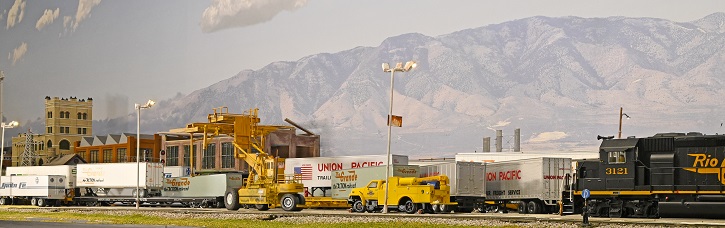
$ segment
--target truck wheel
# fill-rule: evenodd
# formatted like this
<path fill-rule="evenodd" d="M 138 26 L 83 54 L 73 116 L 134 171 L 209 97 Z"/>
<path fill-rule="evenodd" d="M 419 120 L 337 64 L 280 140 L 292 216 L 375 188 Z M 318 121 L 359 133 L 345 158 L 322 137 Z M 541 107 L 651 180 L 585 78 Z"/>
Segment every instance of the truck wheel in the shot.
<path fill-rule="evenodd" d="M 366 212 L 365 211 L 365 206 L 360 199 L 355 199 L 355 200 L 352 205 L 352 208 L 351 208 L 353 212 L 362 213 Z"/>
<path fill-rule="evenodd" d="M 31 206 L 36 206 L 37 204 L 37 199 L 36 198 L 32 198 L 30 202 Z"/>
<path fill-rule="evenodd" d="M 527 208 L 527 203 L 524 201 L 520 201 L 518 204 L 518 213 L 520 214 L 524 214 L 528 213 Z"/>
<path fill-rule="evenodd" d="M 284 194 L 282 198 L 280 203 L 283 210 L 288 211 L 296 211 L 299 199 L 294 195 L 292 194 Z"/>
<path fill-rule="evenodd" d="M 237 210 L 240 208 L 239 195 L 237 191 L 233 189 L 229 189 L 226 193 L 224 199 L 224 204 L 227 210 Z"/>
<path fill-rule="evenodd" d="M 269 210 L 269 205 L 267 204 L 257 204 L 254 206 L 258 209 L 257 210 L 261 211 L 265 211 Z"/>
<path fill-rule="evenodd" d="M 529 201 L 527 205 L 527 209 L 529 214 L 537 214 L 541 213 L 541 205 L 534 200 L 530 201 Z"/>
<path fill-rule="evenodd" d="M 418 209 L 418 204 L 413 203 L 413 201 L 409 199 L 408 199 L 404 202 L 403 206 L 405 212 L 409 214 L 413 214 L 417 212 L 419 208 Z"/>

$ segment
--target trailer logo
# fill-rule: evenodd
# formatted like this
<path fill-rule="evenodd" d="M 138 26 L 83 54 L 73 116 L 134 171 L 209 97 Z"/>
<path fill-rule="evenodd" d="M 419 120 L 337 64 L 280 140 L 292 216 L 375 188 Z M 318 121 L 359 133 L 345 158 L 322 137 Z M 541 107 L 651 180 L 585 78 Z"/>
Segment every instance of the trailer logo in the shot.
<path fill-rule="evenodd" d="M 511 171 L 507 171 L 503 172 L 503 171 L 497 173 L 495 172 L 488 172 L 487 175 L 487 181 L 506 180 L 517 180 L 521 179 L 520 172 L 521 174 L 521 170 L 509 170 Z"/>
<path fill-rule="evenodd" d="M 718 179 L 721 183 L 725 185 L 725 179 L 722 177 L 725 176 L 725 162 L 721 163 L 717 158 L 712 158 L 711 155 L 701 154 L 687 154 L 690 156 L 695 157 L 693 164 L 693 168 L 682 168 L 685 170 L 701 174 L 718 174 Z"/>
<path fill-rule="evenodd" d="M 100 178 L 85 178 L 81 181 L 85 183 L 100 183 L 104 182 L 104 179 Z"/>
<path fill-rule="evenodd" d="M 348 182 L 357 181 L 358 177 L 356 174 L 356 171 L 348 171 L 347 176 L 344 171 L 339 171 L 341 172 L 335 172 L 335 177 L 338 178 L 339 181 L 344 182 Z"/>
<path fill-rule="evenodd" d="M 414 174 L 418 172 L 415 169 L 411 168 L 400 168 L 398 169 L 397 170 L 397 171 L 403 174 Z"/>
<path fill-rule="evenodd" d="M 189 182 L 188 178 L 180 178 L 180 180 L 177 180 L 176 178 L 172 178 L 170 179 L 166 179 L 166 184 L 176 187 L 185 186 L 189 186 L 190 184 L 190 180 Z"/>
<path fill-rule="evenodd" d="M 5 182 L 7 183 L 2 183 L 0 187 L 0 189 L 1 189 L 18 188 L 18 184 L 10 182 Z"/>
<path fill-rule="evenodd" d="M 294 167 L 294 174 L 295 178 L 299 178 L 301 180 L 312 180 L 312 166 L 309 164 L 303 164 L 302 166 L 298 167 Z"/>

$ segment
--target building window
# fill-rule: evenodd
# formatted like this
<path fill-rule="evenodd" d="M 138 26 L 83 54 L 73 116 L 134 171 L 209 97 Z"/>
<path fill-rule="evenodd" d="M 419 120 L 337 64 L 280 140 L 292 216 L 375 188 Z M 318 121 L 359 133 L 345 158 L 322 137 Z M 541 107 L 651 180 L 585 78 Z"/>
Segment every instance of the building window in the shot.
<path fill-rule="evenodd" d="M 52 142 L 53 141 L 49 140 L 47 142 L 47 148 L 52 148 Z"/>
<path fill-rule="evenodd" d="M 89 163 L 98 163 L 98 155 L 99 151 L 97 150 L 91 150 L 90 152 L 90 156 Z"/>
<path fill-rule="evenodd" d="M 126 150 L 126 148 L 118 148 L 117 151 L 117 156 L 118 162 L 128 162 Z"/>
<path fill-rule="evenodd" d="M 211 169 L 215 168 L 215 143 L 210 143 L 212 144 L 208 144 L 206 149 L 204 150 L 202 160 L 202 169 Z"/>
<path fill-rule="evenodd" d="M 77 114 L 77 119 L 82 119 L 82 115 L 79 111 Z"/>
<path fill-rule="evenodd" d="M 53 133 L 52 128 L 53 127 L 47 127 L 47 132 L 48 134 L 52 134 Z"/>
<path fill-rule="evenodd" d="M 68 119 L 70 118 L 70 112 L 67 112 L 66 110 L 65 114 L 65 118 Z"/>
<path fill-rule="evenodd" d="M 60 112 L 60 118 L 62 118 L 60 119 L 65 118 L 65 112 L 60 111 L 62 112 Z"/>
<path fill-rule="evenodd" d="M 185 145 L 184 148 L 184 166 L 190 166 L 190 149 L 189 145 Z M 194 152 L 198 153 L 198 151 L 196 151 L 196 145 L 194 145 L 192 149 L 194 150 Z"/>
<path fill-rule="evenodd" d="M 179 156 L 178 146 L 167 146 L 166 149 L 166 154 L 167 152 L 166 159 L 166 165 L 169 166 L 178 166 Z"/>
<path fill-rule="evenodd" d="M 234 151 L 235 149 L 232 143 L 228 142 L 224 142 L 226 143 L 222 143 L 222 167 L 220 168 L 234 168 L 235 166 L 235 160 Z"/>
<path fill-rule="evenodd" d="M 82 119 L 86 120 L 87 118 L 87 113 L 83 113 L 82 115 Z"/>
<path fill-rule="evenodd" d="M 64 150 L 69 150 L 70 148 L 70 142 L 67 140 L 64 139 L 59 142 L 59 149 Z"/>
<path fill-rule="evenodd" d="M 625 163 L 626 161 L 625 152 L 623 151 L 610 151 L 612 152 L 608 152 L 608 160 L 609 164 L 614 164 Z"/>
<path fill-rule="evenodd" d="M 82 128 L 82 134 L 87 134 L 87 129 L 86 128 Z"/>
<path fill-rule="evenodd" d="M 64 130 L 66 129 L 63 127 L 58 128 L 60 129 L 60 133 L 65 133 Z"/>
<path fill-rule="evenodd" d="M 65 127 L 65 131 L 66 133 L 70 133 L 69 127 Z"/>
<path fill-rule="evenodd" d="M 49 111 L 47 114 L 47 118 L 52 118 L 52 111 Z"/>
<path fill-rule="evenodd" d="M 77 128 L 77 134 L 82 134 L 82 132 L 81 128 Z"/>
<path fill-rule="evenodd" d="M 106 163 L 111 163 L 112 161 L 112 149 L 104 149 L 103 152 L 103 162 Z"/>

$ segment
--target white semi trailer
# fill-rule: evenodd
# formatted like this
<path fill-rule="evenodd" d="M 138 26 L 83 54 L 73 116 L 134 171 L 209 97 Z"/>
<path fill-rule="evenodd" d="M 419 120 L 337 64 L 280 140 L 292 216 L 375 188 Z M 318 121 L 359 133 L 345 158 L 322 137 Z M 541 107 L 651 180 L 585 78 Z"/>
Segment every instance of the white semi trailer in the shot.
<path fill-rule="evenodd" d="M 519 213 L 529 213 L 534 214 L 558 212 L 564 196 L 563 192 L 567 190 L 565 186 L 571 177 L 572 171 L 572 163 L 570 158 L 560 158 L 539 157 L 533 158 L 490 163 L 486 165 L 486 199 L 497 202 L 501 209 L 505 210 L 504 205 L 511 203 L 518 204 L 518 209 Z"/>
<path fill-rule="evenodd" d="M 68 181 L 64 175 L 27 175 L 25 176 L 4 176 L 0 177 L 0 205 L 21 204 L 27 204 L 36 205 L 41 207 L 59 204 L 65 197 L 66 190 L 65 185 Z"/>
<path fill-rule="evenodd" d="M 436 176 L 443 175 L 448 176 L 450 181 L 450 188 L 451 202 L 458 202 L 456 211 L 469 213 L 476 209 L 481 210 L 485 209 L 486 191 L 486 183 L 485 178 L 486 164 L 478 162 L 445 162 L 420 167 L 420 177 Z"/>

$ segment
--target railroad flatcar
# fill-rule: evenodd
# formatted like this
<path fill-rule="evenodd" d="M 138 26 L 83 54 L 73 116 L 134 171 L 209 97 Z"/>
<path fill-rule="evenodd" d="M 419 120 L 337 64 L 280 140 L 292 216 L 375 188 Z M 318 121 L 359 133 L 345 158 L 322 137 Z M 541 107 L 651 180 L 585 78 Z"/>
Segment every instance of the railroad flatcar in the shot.
<path fill-rule="evenodd" d="M 631 137 L 623 139 L 611 139 L 614 137 L 604 137 L 599 150 L 600 159 L 578 162 L 574 186 L 575 206 L 579 211 L 586 210 L 590 215 L 600 217 L 682 217 L 725 218 L 725 135 L 706 135 L 695 132 L 688 133 L 660 133 L 651 137 L 641 138 Z M 590 190 L 590 196 L 587 201 L 585 210 L 582 192 L 586 189 Z"/>

